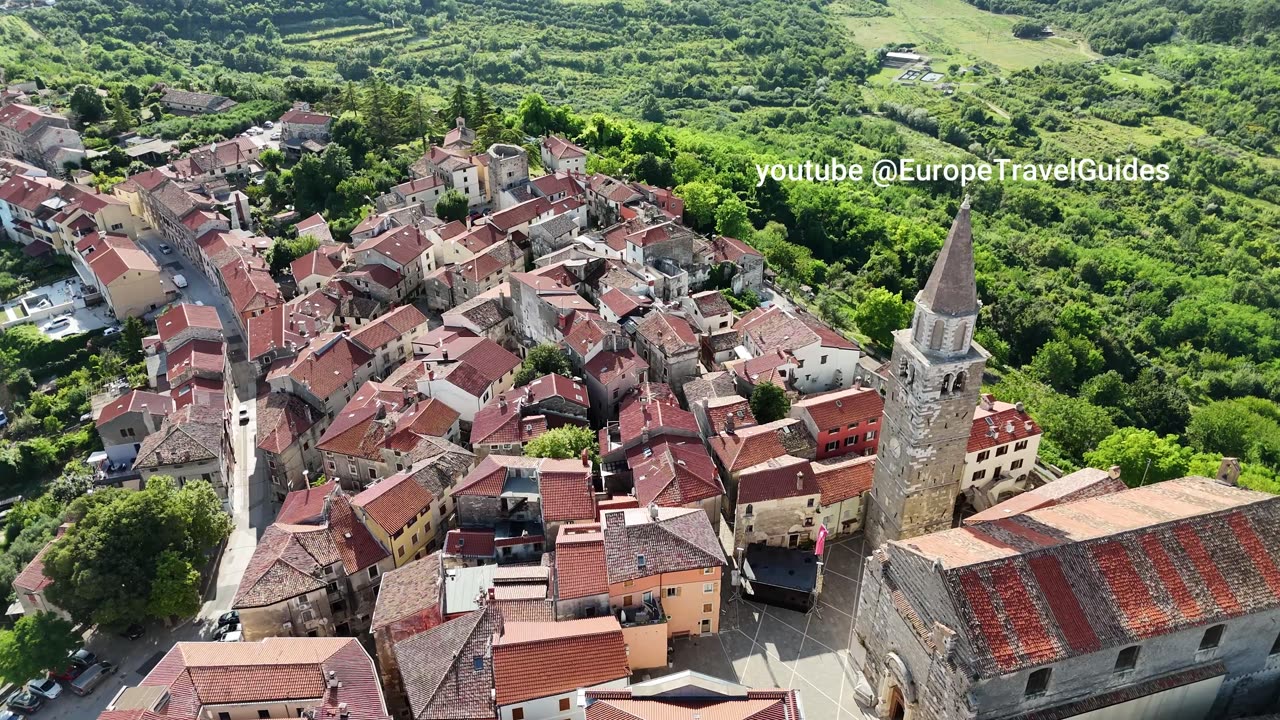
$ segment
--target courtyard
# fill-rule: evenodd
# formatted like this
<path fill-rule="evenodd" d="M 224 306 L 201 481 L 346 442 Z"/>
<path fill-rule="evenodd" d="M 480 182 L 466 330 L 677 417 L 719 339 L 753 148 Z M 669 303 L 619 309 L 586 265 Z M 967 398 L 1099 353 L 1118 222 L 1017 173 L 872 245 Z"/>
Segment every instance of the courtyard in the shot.
<path fill-rule="evenodd" d="M 858 587 L 863 560 L 860 534 L 831 545 L 825 570 L 824 587 L 816 611 L 806 614 L 738 599 L 726 582 L 723 592 L 719 635 L 675 641 L 672 672 L 692 670 L 757 688 L 798 689 L 806 720 L 860 720 L 875 716 L 854 700 L 854 690 L 862 679 L 850 654 Z M 665 673 L 657 669 L 641 673 L 656 677 Z"/>

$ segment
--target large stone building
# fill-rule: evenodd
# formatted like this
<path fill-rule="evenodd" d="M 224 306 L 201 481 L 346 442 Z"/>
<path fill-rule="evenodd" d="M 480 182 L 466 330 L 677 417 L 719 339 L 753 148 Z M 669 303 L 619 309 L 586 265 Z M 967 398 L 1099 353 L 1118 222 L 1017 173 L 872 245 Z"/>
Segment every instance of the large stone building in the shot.
<path fill-rule="evenodd" d="M 910 328 L 896 331 L 891 363 L 893 379 L 888 382 L 878 455 L 866 524 L 869 547 L 877 547 L 885 541 L 908 538 L 949 528 L 960 489 L 965 458 L 985 363 L 990 354 L 972 339 L 979 310 L 975 277 L 969 205 L 967 198 L 962 204 L 927 283 L 915 300 L 916 309 Z"/>
<path fill-rule="evenodd" d="M 1087 718 L 1091 720 L 1242 717 L 1275 710 L 1276 681 L 1280 675 L 1280 544 L 1280 497 L 1233 487 L 1239 466 L 1228 458 L 1217 480 L 1191 477 L 1127 489 L 1050 504 L 945 531 L 888 543 L 874 551 L 864 570 L 854 628 L 855 652 L 880 717 L 901 720 L 972 718 Z"/>

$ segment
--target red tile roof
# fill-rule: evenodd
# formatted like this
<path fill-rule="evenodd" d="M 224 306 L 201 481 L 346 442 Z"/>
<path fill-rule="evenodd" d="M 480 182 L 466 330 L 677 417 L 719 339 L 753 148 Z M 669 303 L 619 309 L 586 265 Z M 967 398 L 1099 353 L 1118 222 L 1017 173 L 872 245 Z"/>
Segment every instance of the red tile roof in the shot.
<path fill-rule="evenodd" d="M 876 460 L 875 456 L 856 458 L 838 463 L 820 464 L 815 463 L 812 467 L 821 492 L 821 505 L 828 506 L 858 496 L 870 490 Z"/>
<path fill-rule="evenodd" d="M 98 428 L 127 413 L 138 412 L 164 416 L 169 414 L 173 409 L 173 401 L 168 395 L 135 389 L 115 400 L 101 407 L 99 414 L 94 423 Z"/>
<path fill-rule="evenodd" d="M 376 252 L 388 258 L 403 267 L 431 251 L 433 243 L 413 225 L 407 225 L 389 230 L 362 243 L 357 251 L 359 253 Z"/>
<path fill-rule="evenodd" d="M 609 589 L 602 528 L 599 523 L 561 525 L 556 543 L 556 551 L 554 555 L 557 591 L 557 599 L 568 600 L 595 595 L 607 594 Z"/>
<path fill-rule="evenodd" d="M 787 452 L 778 435 L 779 429 L 790 421 L 785 419 L 765 424 L 736 429 L 733 434 L 721 433 L 709 439 L 708 443 L 726 470 L 731 473 L 737 472 L 772 459 L 785 456 Z"/>
<path fill-rule="evenodd" d="M 400 474 L 373 484 L 360 493 L 351 498 L 352 505 L 363 510 L 370 519 L 377 524 L 388 534 L 395 534 L 416 518 L 420 513 L 429 511 L 435 498 L 408 475 Z"/>
<path fill-rule="evenodd" d="M 785 455 L 747 469 L 741 472 L 738 479 L 738 505 L 810 495 L 820 495 L 821 489 L 809 460 Z"/>
<path fill-rule="evenodd" d="M 372 360 L 372 355 L 351 341 L 342 333 L 317 336 L 309 346 L 302 351 L 294 359 L 277 362 L 268 375 L 268 380 L 286 376 L 291 377 L 295 382 L 308 388 L 318 398 L 325 401 L 355 376 L 359 368 Z"/>
<path fill-rule="evenodd" d="M 490 444 L 523 444 L 546 432 L 547 428 L 547 417 L 539 415 L 521 416 L 519 405 L 515 401 L 505 402 L 496 397 L 492 402 L 477 412 L 473 421 L 470 439 L 471 445 Z"/>
<path fill-rule="evenodd" d="M 537 404 L 556 397 L 561 398 L 570 403 L 585 409 L 589 409 L 588 389 L 581 383 L 559 374 L 548 374 L 532 381 L 512 392 L 523 396 L 525 405 Z"/>
<path fill-rule="evenodd" d="M 818 432 L 843 429 L 854 423 L 864 423 L 870 420 L 879 421 L 883 412 L 884 403 L 883 398 L 877 390 L 869 388 L 854 388 L 807 397 L 792 404 L 793 412 L 806 414 L 812 418 Z"/>
<path fill-rule="evenodd" d="M 413 305 L 405 305 L 395 309 L 361 328 L 357 329 L 352 335 L 352 339 L 371 351 L 375 351 L 408 335 L 413 337 L 426 332 L 428 323 L 427 317 Z"/>
<path fill-rule="evenodd" d="M 236 703 L 261 704 L 307 700 L 318 708 L 317 720 L 338 720 L 340 706 L 351 720 L 386 720 L 388 714 L 373 661 L 355 638 L 305 638 L 271 637 L 259 642 L 224 643 L 212 642 L 181 642 L 173 646 L 140 683 L 138 687 L 161 687 L 167 690 L 168 698 L 163 717 L 169 720 L 196 720 L 205 714 L 203 707 Z M 326 690 L 330 676 L 338 681 L 335 690 Z"/>
<path fill-rule="evenodd" d="M 695 437 L 698 433 L 697 422 L 691 413 L 680 408 L 673 396 L 660 393 L 656 396 L 648 396 L 643 393 L 627 397 L 620 408 L 618 425 L 620 440 L 624 446 L 629 446 L 637 442 L 642 442 L 645 431 L 652 439 L 663 433 L 686 434 Z M 649 386 L 657 386 L 669 392 L 665 385 L 649 382 Z"/>
<path fill-rule="evenodd" d="M 658 348 L 667 356 L 698 351 L 699 345 L 697 335 L 686 319 L 669 313 L 659 312 L 651 312 L 636 325 L 636 332 L 653 346 Z"/>
<path fill-rule="evenodd" d="M 731 416 L 735 430 L 758 424 L 751 410 L 749 399 L 739 396 L 733 395 L 725 397 L 713 397 L 706 400 L 705 410 L 712 432 L 724 431 Z M 686 388 L 686 397 L 688 392 Z"/>
<path fill-rule="evenodd" d="M 325 114 L 306 111 L 296 108 L 292 108 L 279 118 L 281 123 L 316 125 L 325 125 L 333 121 L 333 117 Z"/>
<path fill-rule="evenodd" d="M 608 307 L 620 320 L 639 309 L 646 306 L 651 302 L 648 297 L 631 295 L 617 288 L 612 287 L 600 296 L 600 303 Z"/>
<path fill-rule="evenodd" d="M 337 257 L 325 252 L 326 248 L 321 247 L 293 261 L 290 266 L 291 274 L 298 282 L 314 276 L 325 278 L 334 277 L 343 265 Z"/>
<path fill-rule="evenodd" d="M 761 253 L 740 240 L 725 236 L 716 235 L 711 238 L 711 244 L 717 261 L 740 262 L 744 256 L 751 256 L 761 257 Z"/>
<path fill-rule="evenodd" d="M 44 573 L 44 558 L 54 541 L 50 539 L 15 578 L 12 582 L 14 588 L 22 592 L 39 593 L 49 586 L 53 581 Z"/>
<path fill-rule="evenodd" d="M 395 644 L 395 651 L 412 717 L 418 720 L 493 720 L 496 714 L 491 694 L 493 690 L 491 644 L 495 632 L 499 632 L 507 613 L 497 607 L 495 603 L 444 623 Z"/>
<path fill-rule="evenodd" d="M 575 691 L 580 688 L 628 678 L 630 673 L 625 642 L 618 621 L 611 617 L 540 623 L 506 623 L 503 634 L 493 644 L 493 672 L 497 705 L 503 706 Z"/>
<path fill-rule="evenodd" d="M 412 455 L 422 436 L 442 437 L 449 432 L 459 417 L 458 413 L 436 398 L 419 399 L 415 391 L 407 391 L 390 383 L 369 381 L 358 389 L 351 399 L 336 416 L 317 444 L 318 449 L 338 454 L 381 461 L 383 450 L 395 450 Z"/>
<path fill-rule="evenodd" d="M 1005 403 L 997 403 L 992 412 L 979 407 L 974 416 L 966 452 L 972 453 L 1024 439 L 1041 434 L 1041 429 L 1025 410 L 1018 410 L 1016 406 Z"/>
<path fill-rule="evenodd" d="M 558 159 L 586 157 L 586 151 L 579 146 L 569 141 L 554 135 L 548 135 L 542 142 L 542 147 L 553 157 Z"/>
<path fill-rule="evenodd" d="M 288 493 L 285 498 L 275 520 L 276 523 L 288 525 L 309 524 L 314 524 L 321 521 L 323 517 L 326 499 L 337 487 L 336 481 L 331 480 L 321 485 L 306 488 Z"/>
<path fill-rule="evenodd" d="M 495 536 L 493 530 L 464 530 L 454 529 L 447 533 L 444 548 L 445 554 L 469 557 L 493 558 L 495 549 Z"/>
<path fill-rule="evenodd" d="M 590 467 L 584 467 L 576 460 L 542 462 L 539 472 L 538 483 L 542 515 L 544 522 L 592 520 L 598 518 Z"/>
<path fill-rule="evenodd" d="M 966 640 L 956 645 L 971 657 L 963 659 L 982 677 L 990 677 L 1107 648 L 1123 647 L 1149 638 L 1280 607 L 1280 535 L 1274 532 L 1280 512 L 1280 498 L 1193 476 L 1043 508 L 1005 518 L 888 544 L 889 572 L 898 563 L 925 562 L 935 569 L 921 576 L 940 587 L 921 589 L 931 597 L 948 597 Z M 910 595 L 903 597 L 928 628 L 933 620 L 928 604 Z"/>
<path fill-rule="evenodd" d="M 644 506 L 654 503 L 667 507 L 680 507 L 723 495 L 724 490 L 714 463 L 703 446 L 696 442 L 674 444 L 670 443 L 658 444 L 647 457 L 643 455 L 632 458 L 629 463 L 634 481 L 635 496 L 638 503 Z"/>

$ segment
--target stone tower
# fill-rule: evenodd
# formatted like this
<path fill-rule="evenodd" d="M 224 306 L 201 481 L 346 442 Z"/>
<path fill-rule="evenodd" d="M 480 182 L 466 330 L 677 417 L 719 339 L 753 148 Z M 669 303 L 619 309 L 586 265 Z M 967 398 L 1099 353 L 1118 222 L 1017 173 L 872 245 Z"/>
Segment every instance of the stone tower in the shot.
<path fill-rule="evenodd" d="M 868 551 L 886 542 L 951 528 L 954 505 L 959 496 L 967 446 L 988 352 L 972 340 L 980 305 L 977 295 L 968 197 L 960 208 L 925 287 L 915 298 L 916 307 L 910 328 L 895 331 L 891 365 L 892 378 L 887 383 L 878 455 L 866 518 Z"/>

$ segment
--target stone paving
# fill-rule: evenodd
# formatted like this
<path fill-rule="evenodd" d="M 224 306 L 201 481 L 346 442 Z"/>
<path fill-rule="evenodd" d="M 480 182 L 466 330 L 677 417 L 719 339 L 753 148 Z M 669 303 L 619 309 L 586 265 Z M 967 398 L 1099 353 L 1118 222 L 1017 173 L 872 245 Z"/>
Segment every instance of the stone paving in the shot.
<path fill-rule="evenodd" d="M 860 535 L 835 544 L 828 554 L 823 590 L 817 611 L 806 614 L 732 598 L 732 589 L 728 587 L 723 600 L 720 633 L 716 636 L 675 641 L 672 672 L 689 669 L 756 688 L 792 688 L 799 691 L 806 720 L 858 720 L 874 718 L 874 714 L 854 701 L 854 690 L 861 677 L 850 655 L 854 613 L 863 558 Z M 658 669 L 647 672 L 652 678 L 664 674 Z"/>

